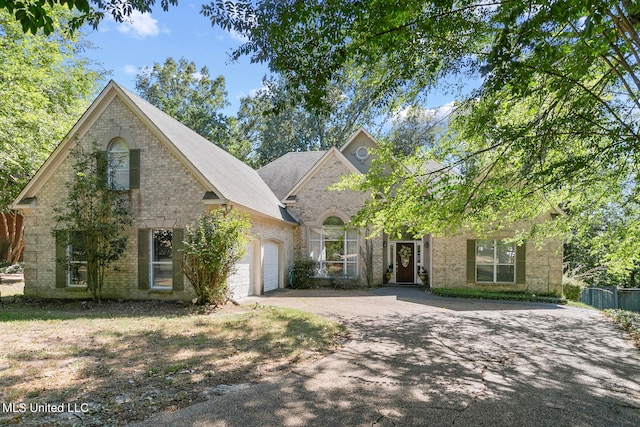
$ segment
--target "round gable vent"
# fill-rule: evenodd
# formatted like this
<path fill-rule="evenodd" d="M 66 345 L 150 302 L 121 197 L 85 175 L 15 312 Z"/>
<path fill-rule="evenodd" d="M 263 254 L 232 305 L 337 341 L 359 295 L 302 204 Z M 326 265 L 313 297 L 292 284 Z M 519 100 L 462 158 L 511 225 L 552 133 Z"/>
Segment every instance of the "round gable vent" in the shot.
<path fill-rule="evenodd" d="M 368 158 L 369 156 L 369 152 L 367 148 L 368 147 L 361 146 L 363 147 L 360 147 L 356 150 L 355 155 L 359 160 L 364 160 Z"/>

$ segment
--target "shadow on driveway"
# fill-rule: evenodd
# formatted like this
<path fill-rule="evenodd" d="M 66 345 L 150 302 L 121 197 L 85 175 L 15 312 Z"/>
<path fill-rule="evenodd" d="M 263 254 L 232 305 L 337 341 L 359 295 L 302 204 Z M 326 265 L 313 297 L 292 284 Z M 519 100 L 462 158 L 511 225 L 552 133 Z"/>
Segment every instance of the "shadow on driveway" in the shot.
<path fill-rule="evenodd" d="M 381 288 L 372 292 L 305 291 L 280 291 L 265 297 L 252 298 L 247 302 L 292 307 L 322 314 L 341 321 L 352 331 L 353 339 L 336 353 L 314 363 L 297 367 L 289 374 L 270 378 L 244 390 L 216 398 L 175 413 L 162 415 L 148 421 L 146 425 L 221 426 L 390 426 L 394 425 L 447 426 L 640 426 L 640 354 L 626 335 L 597 311 L 543 304 L 451 299 L 436 297 L 418 289 Z"/>

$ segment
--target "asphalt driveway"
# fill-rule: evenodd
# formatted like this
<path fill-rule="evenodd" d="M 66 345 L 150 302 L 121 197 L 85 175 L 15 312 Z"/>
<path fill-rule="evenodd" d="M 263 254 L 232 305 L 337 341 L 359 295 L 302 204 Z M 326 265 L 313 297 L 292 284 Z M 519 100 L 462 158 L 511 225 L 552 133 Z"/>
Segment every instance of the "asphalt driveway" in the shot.
<path fill-rule="evenodd" d="M 627 336 L 597 311 L 542 304 L 440 298 L 417 289 L 382 288 L 371 292 L 315 291 L 278 291 L 268 296 L 250 298 L 241 302 L 292 307 L 324 315 L 344 323 L 352 331 L 353 339 L 336 353 L 317 362 L 298 367 L 290 373 L 268 379 L 177 412 L 158 415 L 141 425 L 161 426 L 468 426 L 640 426 L 640 353 Z"/>

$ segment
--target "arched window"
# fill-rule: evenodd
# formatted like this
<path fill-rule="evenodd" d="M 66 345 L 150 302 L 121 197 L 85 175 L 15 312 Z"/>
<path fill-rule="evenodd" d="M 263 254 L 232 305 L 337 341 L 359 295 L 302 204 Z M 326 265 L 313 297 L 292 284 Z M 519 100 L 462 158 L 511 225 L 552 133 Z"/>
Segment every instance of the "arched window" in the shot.
<path fill-rule="evenodd" d="M 317 276 L 334 277 L 358 277 L 358 239 L 356 230 L 352 229 L 346 228 L 344 222 L 339 217 L 331 216 L 325 220 L 320 228 L 311 228 L 310 233 L 310 257 L 318 263 L 317 272 Z"/>
<path fill-rule="evenodd" d="M 129 175 L 130 166 L 129 149 L 127 142 L 122 139 L 116 139 L 110 143 L 107 152 L 107 177 L 109 185 L 112 189 L 121 190 L 127 190 L 130 188 Z"/>

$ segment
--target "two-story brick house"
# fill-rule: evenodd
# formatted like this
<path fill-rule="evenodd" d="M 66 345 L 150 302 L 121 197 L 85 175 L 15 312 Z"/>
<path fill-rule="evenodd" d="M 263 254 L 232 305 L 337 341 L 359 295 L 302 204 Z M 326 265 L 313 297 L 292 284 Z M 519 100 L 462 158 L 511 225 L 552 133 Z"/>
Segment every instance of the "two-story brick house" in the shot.
<path fill-rule="evenodd" d="M 481 241 L 465 235 L 448 238 L 423 237 L 394 240 L 382 235 L 366 243 L 358 231 L 345 226 L 362 206 L 367 195 L 351 191 L 329 191 L 328 187 L 349 173 L 366 173 L 371 161 L 370 150 L 375 147 L 375 140 L 364 130 L 358 131 L 340 148 L 314 152 L 290 153 L 256 171 L 111 80 L 21 193 L 12 206 L 25 214 L 25 294 L 31 296 L 65 298 L 86 298 L 80 259 L 76 271 L 68 271 L 58 259 L 74 253 L 73 248 L 57 246 L 51 231 L 54 226 L 54 210 L 64 199 L 73 172 L 70 151 L 79 144 L 87 150 L 95 145 L 109 156 L 124 159 L 111 174 L 128 193 L 135 220 L 129 232 L 128 247 L 116 270 L 109 271 L 103 296 L 127 299 L 192 299 L 190 285 L 180 271 L 180 251 L 185 227 L 205 212 L 222 206 L 248 213 L 252 226 L 247 252 L 229 281 L 235 298 L 286 287 L 289 269 L 297 257 L 316 260 L 318 276 L 347 277 L 366 285 L 365 271 L 372 272 L 373 284 L 382 284 L 389 268 L 392 283 L 419 283 L 418 274 L 423 268 L 428 274 L 429 285 L 436 287 L 480 287 L 511 290 L 524 289 L 539 293 L 557 293 L 561 292 L 562 258 L 560 243 L 549 240 L 542 249 L 530 245 L 517 247 L 501 240 L 508 232 Z"/>

